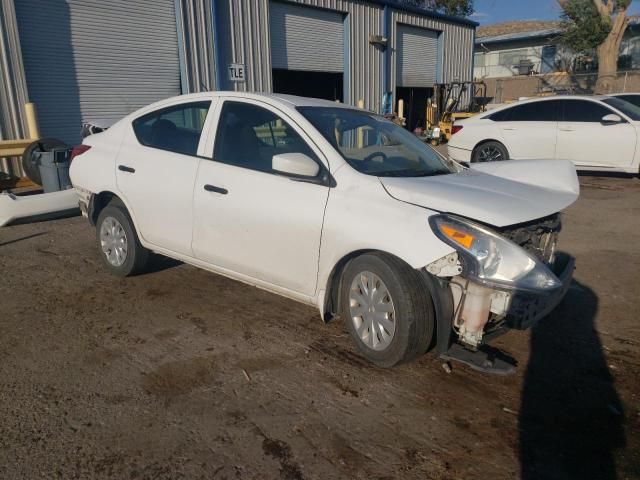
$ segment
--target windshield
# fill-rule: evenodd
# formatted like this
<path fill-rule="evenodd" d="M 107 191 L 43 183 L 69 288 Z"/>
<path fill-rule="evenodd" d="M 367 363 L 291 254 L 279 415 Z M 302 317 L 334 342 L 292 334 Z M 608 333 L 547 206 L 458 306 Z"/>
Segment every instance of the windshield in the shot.
<path fill-rule="evenodd" d="M 340 153 L 351 166 L 361 173 L 383 177 L 412 177 L 448 174 L 456 172 L 455 166 L 449 164 L 432 149 L 406 130 L 380 116 L 367 112 L 342 108 L 322 107 L 299 107 L 298 109 Z"/>
<path fill-rule="evenodd" d="M 637 106 L 619 98 L 614 97 L 610 97 L 603 100 L 604 103 L 610 106 L 615 108 L 629 117 L 634 121 L 640 121 L 640 107 Z"/>

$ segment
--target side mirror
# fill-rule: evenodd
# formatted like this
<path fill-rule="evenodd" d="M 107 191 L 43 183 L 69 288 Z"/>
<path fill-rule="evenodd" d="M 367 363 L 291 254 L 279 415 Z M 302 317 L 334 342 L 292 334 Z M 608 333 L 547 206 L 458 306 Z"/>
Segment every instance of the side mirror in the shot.
<path fill-rule="evenodd" d="M 612 113 L 602 117 L 601 122 L 604 125 L 611 125 L 618 124 L 623 122 L 623 120 L 619 115 Z"/>
<path fill-rule="evenodd" d="M 320 167 L 317 162 L 305 154 L 301 153 L 284 153 L 275 155 L 272 158 L 272 170 L 281 173 L 305 177 L 316 177 L 320 171 Z"/>

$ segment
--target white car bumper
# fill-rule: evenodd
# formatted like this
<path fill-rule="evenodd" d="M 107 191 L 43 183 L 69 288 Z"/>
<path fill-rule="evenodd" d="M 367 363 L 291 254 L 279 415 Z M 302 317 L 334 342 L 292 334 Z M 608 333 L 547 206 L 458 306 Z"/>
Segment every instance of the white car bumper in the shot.
<path fill-rule="evenodd" d="M 468 150 L 454 146 L 448 145 L 447 149 L 449 157 L 453 160 L 459 162 L 465 162 L 469 163 L 471 160 L 471 154 L 472 154 L 471 150 Z"/>
<path fill-rule="evenodd" d="M 10 223 L 15 220 L 26 218 L 54 216 L 58 214 L 74 210 L 78 208 L 78 196 L 74 188 L 62 191 L 32 195 L 18 196 L 7 192 L 0 193 L 0 227 Z"/>

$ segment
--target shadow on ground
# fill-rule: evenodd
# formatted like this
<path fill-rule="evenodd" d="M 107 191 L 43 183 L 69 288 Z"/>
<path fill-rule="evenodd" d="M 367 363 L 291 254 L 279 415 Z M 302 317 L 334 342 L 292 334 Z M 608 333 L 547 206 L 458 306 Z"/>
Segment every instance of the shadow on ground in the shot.
<path fill-rule="evenodd" d="M 166 270 L 171 269 L 178 266 L 183 265 L 183 262 L 171 258 L 156 254 L 152 254 L 148 265 L 144 273 L 149 274 L 160 272 Z"/>
<path fill-rule="evenodd" d="M 519 424 L 521 471 L 523 480 L 560 479 L 564 480 L 587 479 L 611 480 L 617 478 L 613 451 L 626 445 L 623 427 L 625 419 L 624 412 L 613 382 L 594 323 L 599 300 L 591 288 L 574 281 L 565 299 L 555 312 L 538 324 L 532 331 L 530 360 L 525 375 Z"/>

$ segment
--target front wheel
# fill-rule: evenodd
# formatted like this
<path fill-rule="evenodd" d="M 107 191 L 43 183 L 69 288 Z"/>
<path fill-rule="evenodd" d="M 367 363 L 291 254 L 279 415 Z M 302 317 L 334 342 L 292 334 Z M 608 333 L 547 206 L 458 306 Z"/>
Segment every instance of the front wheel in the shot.
<path fill-rule="evenodd" d="M 431 297 L 423 283 L 419 273 L 397 258 L 385 254 L 369 253 L 356 258 L 347 265 L 342 278 L 341 304 L 343 316 L 351 336 L 362 354 L 371 362 L 382 367 L 389 367 L 409 361 L 426 352 L 431 342 L 434 329 L 434 315 Z"/>
<path fill-rule="evenodd" d="M 145 268 L 148 262 L 150 252 L 141 245 L 133 223 L 124 205 L 116 199 L 111 201 L 100 213 L 96 225 L 97 244 L 103 261 L 113 275 L 125 277 L 141 273 Z"/>
<path fill-rule="evenodd" d="M 508 160 L 509 156 L 508 152 L 505 146 L 499 142 L 495 141 L 489 141 L 480 145 L 474 150 L 471 161 L 473 163 Z"/>

